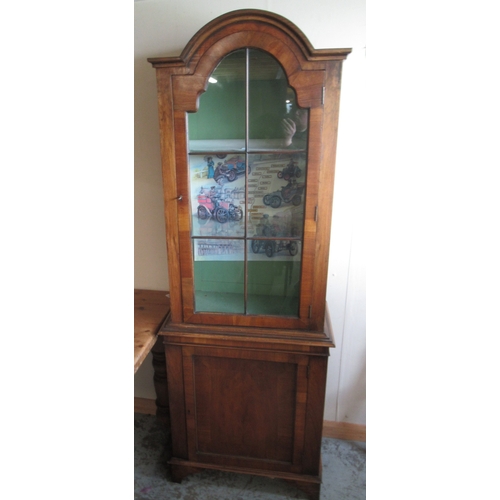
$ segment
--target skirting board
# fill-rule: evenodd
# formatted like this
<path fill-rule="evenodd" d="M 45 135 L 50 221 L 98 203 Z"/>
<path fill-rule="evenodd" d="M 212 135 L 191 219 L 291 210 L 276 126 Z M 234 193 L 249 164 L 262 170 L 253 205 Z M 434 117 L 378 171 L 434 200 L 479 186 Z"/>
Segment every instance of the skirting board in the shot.
<path fill-rule="evenodd" d="M 345 422 L 327 421 L 323 421 L 323 436 L 329 438 L 366 442 L 366 425 L 354 424 Z M 139 413 L 154 415 L 156 414 L 156 400 L 134 397 L 134 412 Z"/>
<path fill-rule="evenodd" d="M 152 399 L 141 398 L 135 397 L 134 400 L 134 412 L 143 414 L 156 415 L 156 401 Z"/>
<path fill-rule="evenodd" d="M 323 421 L 323 431 L 322 433 L 323 437 L 346 440 L 366 442 L 366 425 L 347 423 L 348 422 L 327 421 Z"/>

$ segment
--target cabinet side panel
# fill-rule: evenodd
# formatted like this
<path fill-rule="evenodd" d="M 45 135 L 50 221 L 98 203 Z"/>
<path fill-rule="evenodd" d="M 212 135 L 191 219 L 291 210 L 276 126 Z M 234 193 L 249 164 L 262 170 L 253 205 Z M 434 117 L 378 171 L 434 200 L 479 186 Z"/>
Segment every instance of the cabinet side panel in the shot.
<path fill-rule="evenodd" d="M 173 456 L 179 458 L 188 459 L 188 454 L 186 421 L 184 397 L 184 388 L 183 365 L 182 346 L 165 346 L 166 363 L 167 367 L 168 393 L 172 438 L 172 448 Z"/>
<path fill-rule="evenodd" d="M 166 69 L 157 69 L 158 102 L 162 167 L 164 198 L 164 211 L 166 228 L 167 250 L 170 290 L 174 292 L 171 296 L 171 313 L 172 321 L 179 322 L 182 318 L 182 306 L 180 294 L 175 292 L 180 289 L 179 249 L 178 236 L 177 215 L 175 153 L 175 148 L 172 93 L 171 72 Z"/>
<path fill-rule="evenodd" d="M 318 211 L 315 266 L 313 300 L 314 307 L 313 316 L 315 323 L 312 329 L 319 329 L 323 328 L 325 313 L 325 301 L 328 272 L 328 265 L 332 210 L 332 200 L 334 193 L 334 183 L 338 125 L 340 90 L 340 84 L 342 61 L 334 61 L 328 63 L 326 67 L 324 117 L 321 141 L 323 150 L 323 154 L 321 162 L 320 185 L 318 201 Z"/>
<path fill-rule="evenodd" d="M 325 395 L 328 357 L 324 357 L 311 357 L 309 364 L 308 393 L 307 400 L 305 435 L 305 443 L 303 457 L 303 473 L 314 475 L 320 475 L 320 460 L 324 406 Z"/>

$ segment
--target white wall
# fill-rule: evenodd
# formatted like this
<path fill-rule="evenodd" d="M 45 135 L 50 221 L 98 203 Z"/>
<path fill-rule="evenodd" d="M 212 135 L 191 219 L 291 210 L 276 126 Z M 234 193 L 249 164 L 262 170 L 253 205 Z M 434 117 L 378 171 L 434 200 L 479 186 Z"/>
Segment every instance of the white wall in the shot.
<path fill-rule="evenodd" d="M 337 163 L 327 297 L 331 315 L 337 348 L 332 350 L 329 367 L 325 414 L 325 419 L 361 424 L 366 423 L 365 386 L 365 278 L 364 263 L 365 217 L 363 173 L 364 163 L 364 101 L 365 31 L 365 0 L 311 0 L 307 1 L 283 0 L 227 0 L 205 3 L 192 0 L 135 0 L 135 288 L 169 289 L 164 224 L 155 71 L 146 59 L 150 57 L 179 55 L 190 38 L 202 27 L 214 18 L 229 11 L 244 8 L 254 8 L 272 11 L 286 17 L 301 29 L 315 48 L 353 48 L 352 52 L 344 63 L 343 70 Z M 150 356 L 135 375 L 135 397 L 154 398 Z"/>

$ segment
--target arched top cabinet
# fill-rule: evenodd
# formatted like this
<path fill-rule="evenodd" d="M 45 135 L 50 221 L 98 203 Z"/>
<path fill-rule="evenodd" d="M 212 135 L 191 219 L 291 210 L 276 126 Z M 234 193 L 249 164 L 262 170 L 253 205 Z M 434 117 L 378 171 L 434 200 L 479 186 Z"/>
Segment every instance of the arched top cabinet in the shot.
<path fill-rule="evenodd" d="M 218 325 L 322 332 L 325 314 L 326 272 L 332 199 L 341 66 L 350 49 L 314 49 L 303 33 L 285 18 L 269 12 L 256 10 L 240 10 L 223 15 L 209 23 L 195 34 L 180 56 L 147 59 L 157 70 L 170 284 L 172 292 L 171 318 L 172 324 Z M 282 120 L 292 121 L 300 113 L 305 117 L 306 131 L 296 125 L 293 144 Z"/>
<path fill-rule="evenodd" d="M 185 475 L 206 468 L 279 477 L 294 483 L 319 500 L 321 477 L 321 434 L 329 350 L 334 345 L 325 305 L 339 105 L 341 66 L 350 49 L 314 49 L 301 31 L 282 16 L 259 10 L 238 10 L 219 17 L 205 26 L 192 38 L 180 56 L 147 59 L 156 69 L 164 191 L 171 312 L 160 331 L 165 348 L 172 433 L 172 457 L 169 463 L 174 481 L 180 481 Z"/>

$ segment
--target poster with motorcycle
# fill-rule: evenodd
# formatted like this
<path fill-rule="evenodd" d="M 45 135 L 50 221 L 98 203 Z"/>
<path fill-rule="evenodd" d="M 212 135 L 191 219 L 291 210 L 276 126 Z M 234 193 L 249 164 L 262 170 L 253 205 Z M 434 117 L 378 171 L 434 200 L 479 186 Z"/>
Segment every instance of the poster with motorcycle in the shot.
<path fill-rule="evenodd" d="M 274 236 L 300 238 L 302 233 L 304 206 L 306 163 L 305 158 L 298 155 L 250 155 L 251 173 L 248 180 L 249 230 L 249 236 Z M 273 223 L 273 228 L 271 232 L 261 226 Z M 263 219 L 268 219 L 267 223 Z"/>
<path fill-rule="evenodd" d="M 190 155 L 190 172 L 192 212 L 193 220 L 192 235 L 205 237 L 216 236 L 244 238 L 246 233 L 248 258 L 252 260 L 258 260 L 271 258 L 279 260 L 300 260 L 300 248 L 304 218 L 304 206 L 306 163 L 305 155 L 292 154 L 262 154 L 248 155 L 249 164 L 247 170 L 245 154 Z M 194 252 L 199 260 L 209 260 L 225 254 L 223 247 L 218 251 L 214 246 L 217 240 L 212 240 L 211 251 Z M 240 257 L 232 250 L 230 259 L 244 259 L 244 253 L 242 248 Z M 244 189 L 246 177 L 248 178 L 248 190 Z M 200 240 L 197 244 L 202 245 L 207 243 Z M 247 204 L 245 198 L 246 190 L 248 194 Z M 247 225 L 245 234 L 245 216 Z M 225 241 L 219 245 L 226 245 Z"/>
<path fill-rule="evenodd" d="M 190 181 L 192 217 L 192 236 L 244 237 L 245 233 L 244 221 L 245 205 L 245 155 L 214 154 L 212 155 L 190 155 Z"/>

